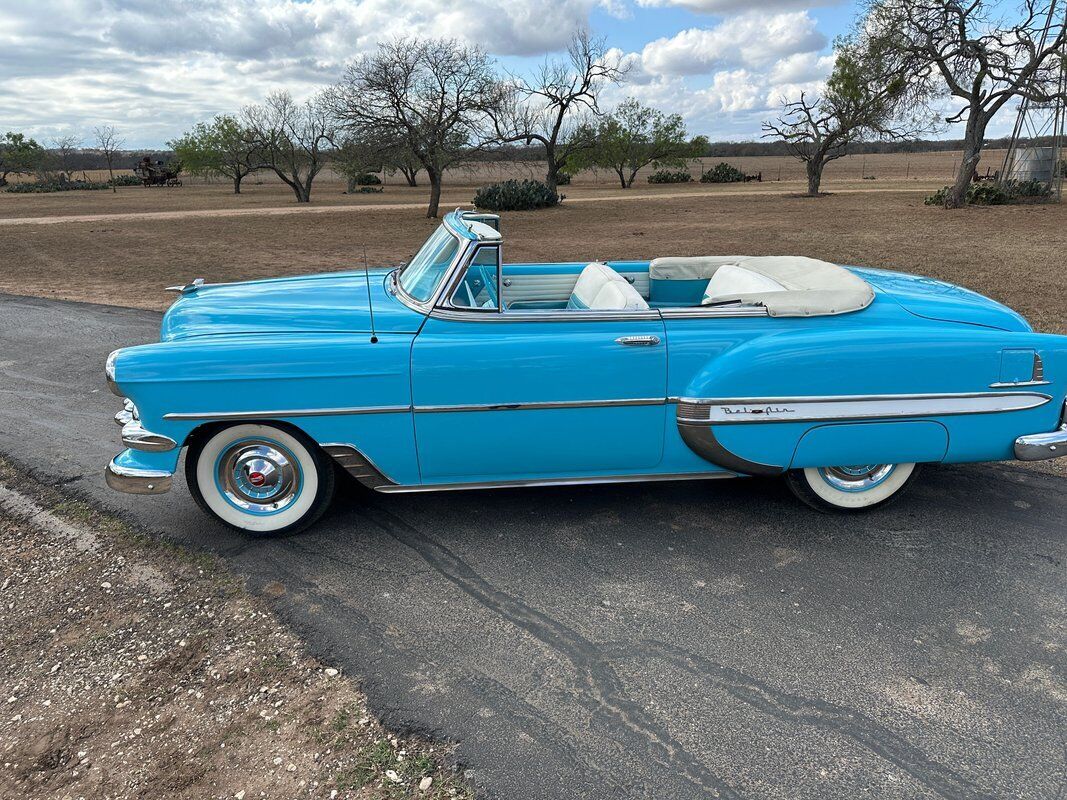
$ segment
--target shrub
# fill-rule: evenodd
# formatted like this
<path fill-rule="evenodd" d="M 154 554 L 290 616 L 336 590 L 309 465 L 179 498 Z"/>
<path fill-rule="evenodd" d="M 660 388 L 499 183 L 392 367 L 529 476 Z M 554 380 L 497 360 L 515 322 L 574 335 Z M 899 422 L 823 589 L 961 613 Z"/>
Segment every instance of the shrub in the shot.
<path fill-rule="evenodd" d="M 109 181 L 109 185 L 113 185 L 118 187 L 129 186 L 142 186 L 142 179 L 135 175 L 127 175 L 123 174 L 115 177 L 113 182 Z"/>
<path fill-rule="evenodd" d="M 60 181 L 50 180 L 27 183 L 12 184 L 7 186 L 5 191 L 12 193 L 48 193 L 79 190 L 101 190 L 110 189 L 111 185 L 107 182 L 73 181 Z"/>
<path fill-rule="evenodd" d="M 686 170 L 659 170 L 648 176 L 648 182 L 652 184 L 687 183 L 693 180 L 692 175 Z"/>
<path fill-rule="evenodd" d="M 1036 199 L 1041 199 L 1050 197 L 1052 193 L 1052 186 L 1048 183 L 1039 180 L 1029 179 L 1030 180 L 1013 181 L 1009 182 L 1009 189 L 1012 195 L 1019 198 Z"/>
<path fill-rule="evenodd" d="M 491 211 L 528 210 L 551 207 L 560 204 L 565 197 L 550 190 L 548 186 L 540 181 L 528 180 L 510 180 L 482 187 L 475 194 L 473 202 L 477 208 Z"/>
<path fill-rule="evenodd" d="M 1003 186 L 990 182 L 973 183 L 968 189 L 966 199 L 967 204 L 982 205 L 998 205 L 1047 199 L 1051 196 L 1051 187 L 1044 182 L 1033 180 L 1009 181 Z M 944 187 L 925 199 L 925 205 L 944 205 L 950 187 Z"/>
<path fill-rule="evenodd" d="M 355 176 L 355 184 L 358 186 L 376 186 L 381 185 L 382 181 L 377 175 L 370 173 L 363 173 Z"/>
<path fill-rule="evenodd" d="M 701 182 L 706 183 L 719 183 L 742 182 L 746 179 L 742 171 L 725 162 L 720 162 L 719 164 L 704 173 L 701 177 Z"/>
<path fill-rule="evenodd" d="M 570 185 L 572 181 L 572 175 L 567 172 L 561 171 L 557 173 L 557 185 L 561 186 L 566 185 Z"/>

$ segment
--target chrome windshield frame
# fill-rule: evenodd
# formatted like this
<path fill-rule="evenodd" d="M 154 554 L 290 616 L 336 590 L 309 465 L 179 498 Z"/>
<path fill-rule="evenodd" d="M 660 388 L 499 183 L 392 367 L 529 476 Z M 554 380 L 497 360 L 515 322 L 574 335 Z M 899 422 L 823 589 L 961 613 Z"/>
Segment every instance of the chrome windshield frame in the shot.
<path fill-rule="evenodd" d="M 475 215 L 479 212 L 467 212 L 458 209 L 445 215 L 440 226 L 434 232 L 443 229 L 454 237 L 459 244 L 456 254 L 442 273 L 441 277 L 427 301 L 421 301 L 412 296 L 404 289 L 400 276 L 407 263 L 393 272 L 397 297 L 408 307 L 427 315 L 440 305 L 448 289 L 456 279 L 456 273 L 464 268 L 471 256 L 484 241 L 467 226 L 463 224 L 467 214 Z M 502 238 L 494 243 L 502 246 Z"/>

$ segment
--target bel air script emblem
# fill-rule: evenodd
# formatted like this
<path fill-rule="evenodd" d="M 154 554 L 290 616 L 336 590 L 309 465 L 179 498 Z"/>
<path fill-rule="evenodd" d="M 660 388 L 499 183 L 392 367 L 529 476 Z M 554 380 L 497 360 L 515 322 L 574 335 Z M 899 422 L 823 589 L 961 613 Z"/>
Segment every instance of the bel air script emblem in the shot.
<path fill-rule="evenodd" d="M 766 406 L 722 406 L 722 413 L 727 416 L 744 415 L 756 415 L 777 416 L 795 413 L 794 409 L 781 406 L 770 405 Z"/>

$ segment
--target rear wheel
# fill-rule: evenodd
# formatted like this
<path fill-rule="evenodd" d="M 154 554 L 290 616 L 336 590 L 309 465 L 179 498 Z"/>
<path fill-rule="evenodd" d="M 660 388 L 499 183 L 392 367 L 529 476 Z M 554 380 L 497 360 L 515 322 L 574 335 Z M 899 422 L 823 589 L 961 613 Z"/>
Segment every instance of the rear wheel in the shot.
<path fill-rule="evenodd" d="M 221 429 L 198 439 L 191 445 L 186 460 L 186 478 L 194 498 L 203 510 L 230 527 L 258 534 L 292 533 L 307 527 L 317 520 L 328 507 L 334 491 L 334 473 L 331 462 L 315 443 L 299 432 L 263 424 L 242 424 Z"/>
<path fill-rule="evenodd" d="M 919 473 L 919 464 L 867 464 L 858 465 L 799 469 L 788 472 L 786 478 L 789 487 L 798 498 L 811 507 L 824 512 L 853 512 L 864 511 L 883 506 L 899 497 Z"/>

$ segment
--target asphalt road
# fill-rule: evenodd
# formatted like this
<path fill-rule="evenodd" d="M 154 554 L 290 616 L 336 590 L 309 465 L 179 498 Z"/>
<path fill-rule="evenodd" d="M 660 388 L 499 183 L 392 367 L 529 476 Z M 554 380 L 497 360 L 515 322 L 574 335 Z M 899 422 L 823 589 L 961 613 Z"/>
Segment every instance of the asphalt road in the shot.
<path fill-rule="evenodd" d="M 331 513 L 309 533 L 273 540 L 250 539 L 219 527 L 198 512 L 180 480 L 171 495 L 131 498 L 105 489 L 101 470 L 119 447 L 112 416 L 119 406 L 102 381 L 103 358 L 114 347 L 156 339 L 158 313 L 0 296 L 0 452 L 47 479 L 100 502 L 170 539 L 220 553 L 318 652 L 360 678 L 373 708 L 390 724 L 454 740 L 472 783 L 488 796 L 510 800 L 557 798 L 787 798 L 1064 797 L 1067 766 L 1067 480 L 1009 465 L 930 468 L 908 496 L 890 509 L 858 517 L 821 516 L 799 505 L 777 481 L 730 481 L 383 496 L 348 483 Z"/>

